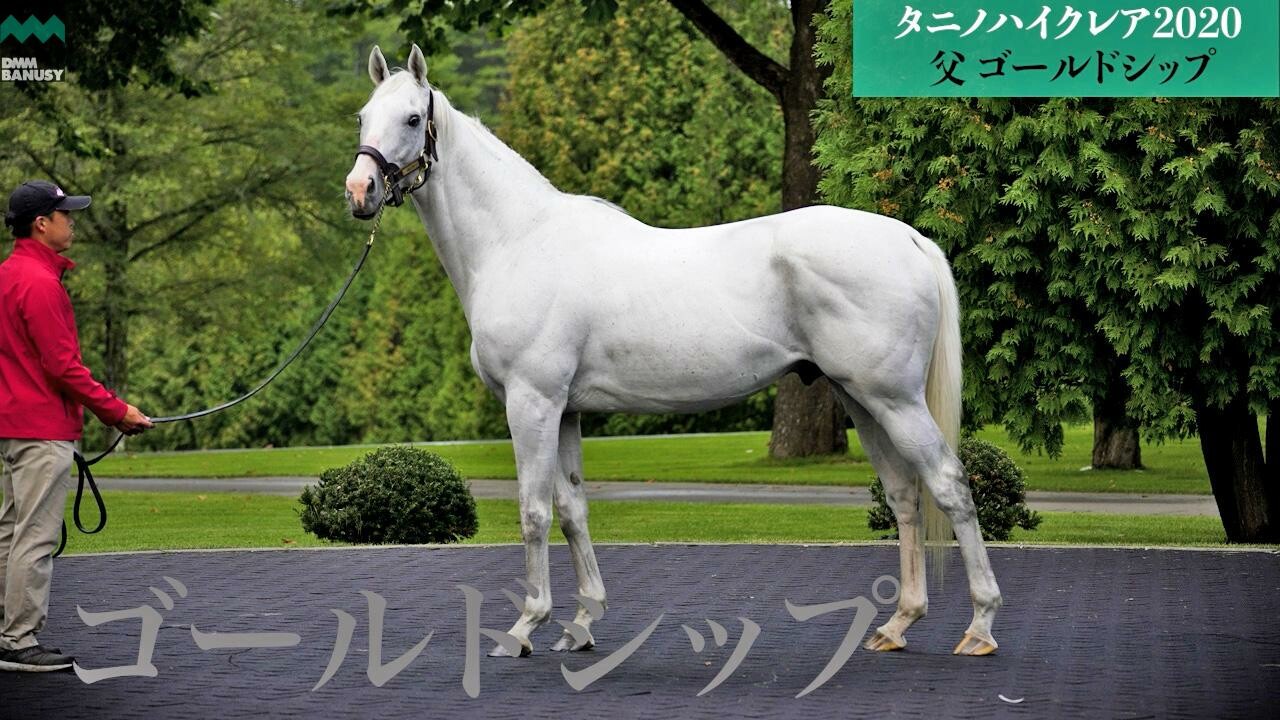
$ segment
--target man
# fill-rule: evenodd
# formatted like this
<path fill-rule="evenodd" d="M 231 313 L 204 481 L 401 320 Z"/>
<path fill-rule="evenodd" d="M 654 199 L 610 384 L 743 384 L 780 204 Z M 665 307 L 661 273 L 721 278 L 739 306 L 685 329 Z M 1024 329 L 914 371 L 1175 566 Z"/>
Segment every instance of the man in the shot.
<path fill-rule="evenodd" d="M 81 438 L 85 405 L 103 422 L 131 436 L 153 426 L 147 417 L 96 382 L 82 362 L 73 310 L 61 276 L 75 264 L 60 255 L 71 247 L 75 225 L 70 212 L 88 207 L 90 196 L 69 196 L 51 182 L 33 181 L 21 185 L 11 194 L 5 220 L 16 240 L 11 254 L 0 266 L 0 456 L 3 460 L 3 503 L 0 507 L 0 596 L 4 600 L 0 623 L 0 669 L 41 672 L 72 668 L 73 658 L 41 646 L 36 639 L 47 619 L 53 552 L 59 542 L 75 442 Z"/>

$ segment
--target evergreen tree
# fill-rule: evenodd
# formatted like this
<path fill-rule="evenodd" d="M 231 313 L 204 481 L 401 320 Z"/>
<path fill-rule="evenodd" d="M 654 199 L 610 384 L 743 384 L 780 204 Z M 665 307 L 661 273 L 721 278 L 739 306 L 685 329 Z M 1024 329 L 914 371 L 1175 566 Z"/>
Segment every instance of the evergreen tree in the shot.
<path fill-rule="evenodd" d="M 931 235 L 951 256 L 961 293 L 966 354 L 966 400 L 969 424 L 999 421 L 1026 447 L 1060 448 L 1062 422 L 1120 387 L 1125 411 L 1151 440 L 1197 433 L 1228 538 L 1233 541 L 1280 541 L 1280 430 L 1269 422 L 1264 452 L 1257 417 L 1280 408 L 1280 328 L 1272 321 L 1280 304 L 1280 99 L 854 99 L 851 93 L 850 6 L 837 2 L 820 30 L 819 57 L 834 68 L 820 115 L 817 154 L 825 172 L 821 190 L 833 202 L 899 217 Z"/>

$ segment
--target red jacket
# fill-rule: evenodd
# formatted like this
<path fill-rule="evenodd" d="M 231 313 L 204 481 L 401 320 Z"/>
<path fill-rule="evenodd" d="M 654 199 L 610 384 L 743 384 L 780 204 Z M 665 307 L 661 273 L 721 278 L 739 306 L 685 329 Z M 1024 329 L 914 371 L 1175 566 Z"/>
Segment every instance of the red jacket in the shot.
<path fill-rule="evenodd" d="M 82 436 L 83 419 L 82 405 L 87 407 L 103 422 L 112 426 L 124 419 L 128 405 L 95 380 L 82 362 L 72 304 L 61 282 L 62 274 L 75 264 L 33 238 L 16 239 L 13 252 L 0 266 L 0 439 L 77 440 Z"/>

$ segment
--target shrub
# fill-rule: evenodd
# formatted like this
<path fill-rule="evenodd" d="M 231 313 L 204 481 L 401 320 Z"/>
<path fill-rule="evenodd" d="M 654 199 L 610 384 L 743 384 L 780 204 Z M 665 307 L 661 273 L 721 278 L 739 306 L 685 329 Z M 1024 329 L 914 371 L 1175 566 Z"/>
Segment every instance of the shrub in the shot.
<path fill-rule="evenodd" d="M 323 539 L 360 543 L 450 543 L 473 536 L 478 528 L 476 506 L 468 485 L 453 465 L 434 453 L 406 446 L 379 448 L 344 467 L 325 470 L 316 485 L 304 489 L 300 499 L 303 506 L 301 520 L 303 528 Z"/>
<path fill-rule="evenodd" d="M 991 443 L 967 436 L 960 442 L 959 457 L 966 470 L 984 541 L 1002 541 L 1008 539 L 1014 526 L 1033 531 L 1041 522 L 1040 516 L 1025 505 L 1025 481 L 1022 471 L 1002 449 Z M 896 519 L 887 504 L 882 483 L 877 476 L 870 488 L 874 505 L 868 515 L 869 528 L 875 530 L 896 530 Z"/>

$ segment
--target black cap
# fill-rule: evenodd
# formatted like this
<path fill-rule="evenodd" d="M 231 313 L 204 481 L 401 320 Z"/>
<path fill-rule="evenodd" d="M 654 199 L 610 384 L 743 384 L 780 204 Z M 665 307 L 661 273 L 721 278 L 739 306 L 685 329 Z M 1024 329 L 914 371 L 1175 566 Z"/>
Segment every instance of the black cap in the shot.
<path fill-rule="evenodd" d="M 90 205 L 91 200 L 90 196 L 69 196 L 58 186 L 46 181 L 35 180 L 23 183 L 10 195 L 8 209 L 5 215 L 5 223 L 14 227 L 23 222 L 32 220 L 38 216 L 46 215 L 56 210 L 72 211 L 84 209 Z"/>

